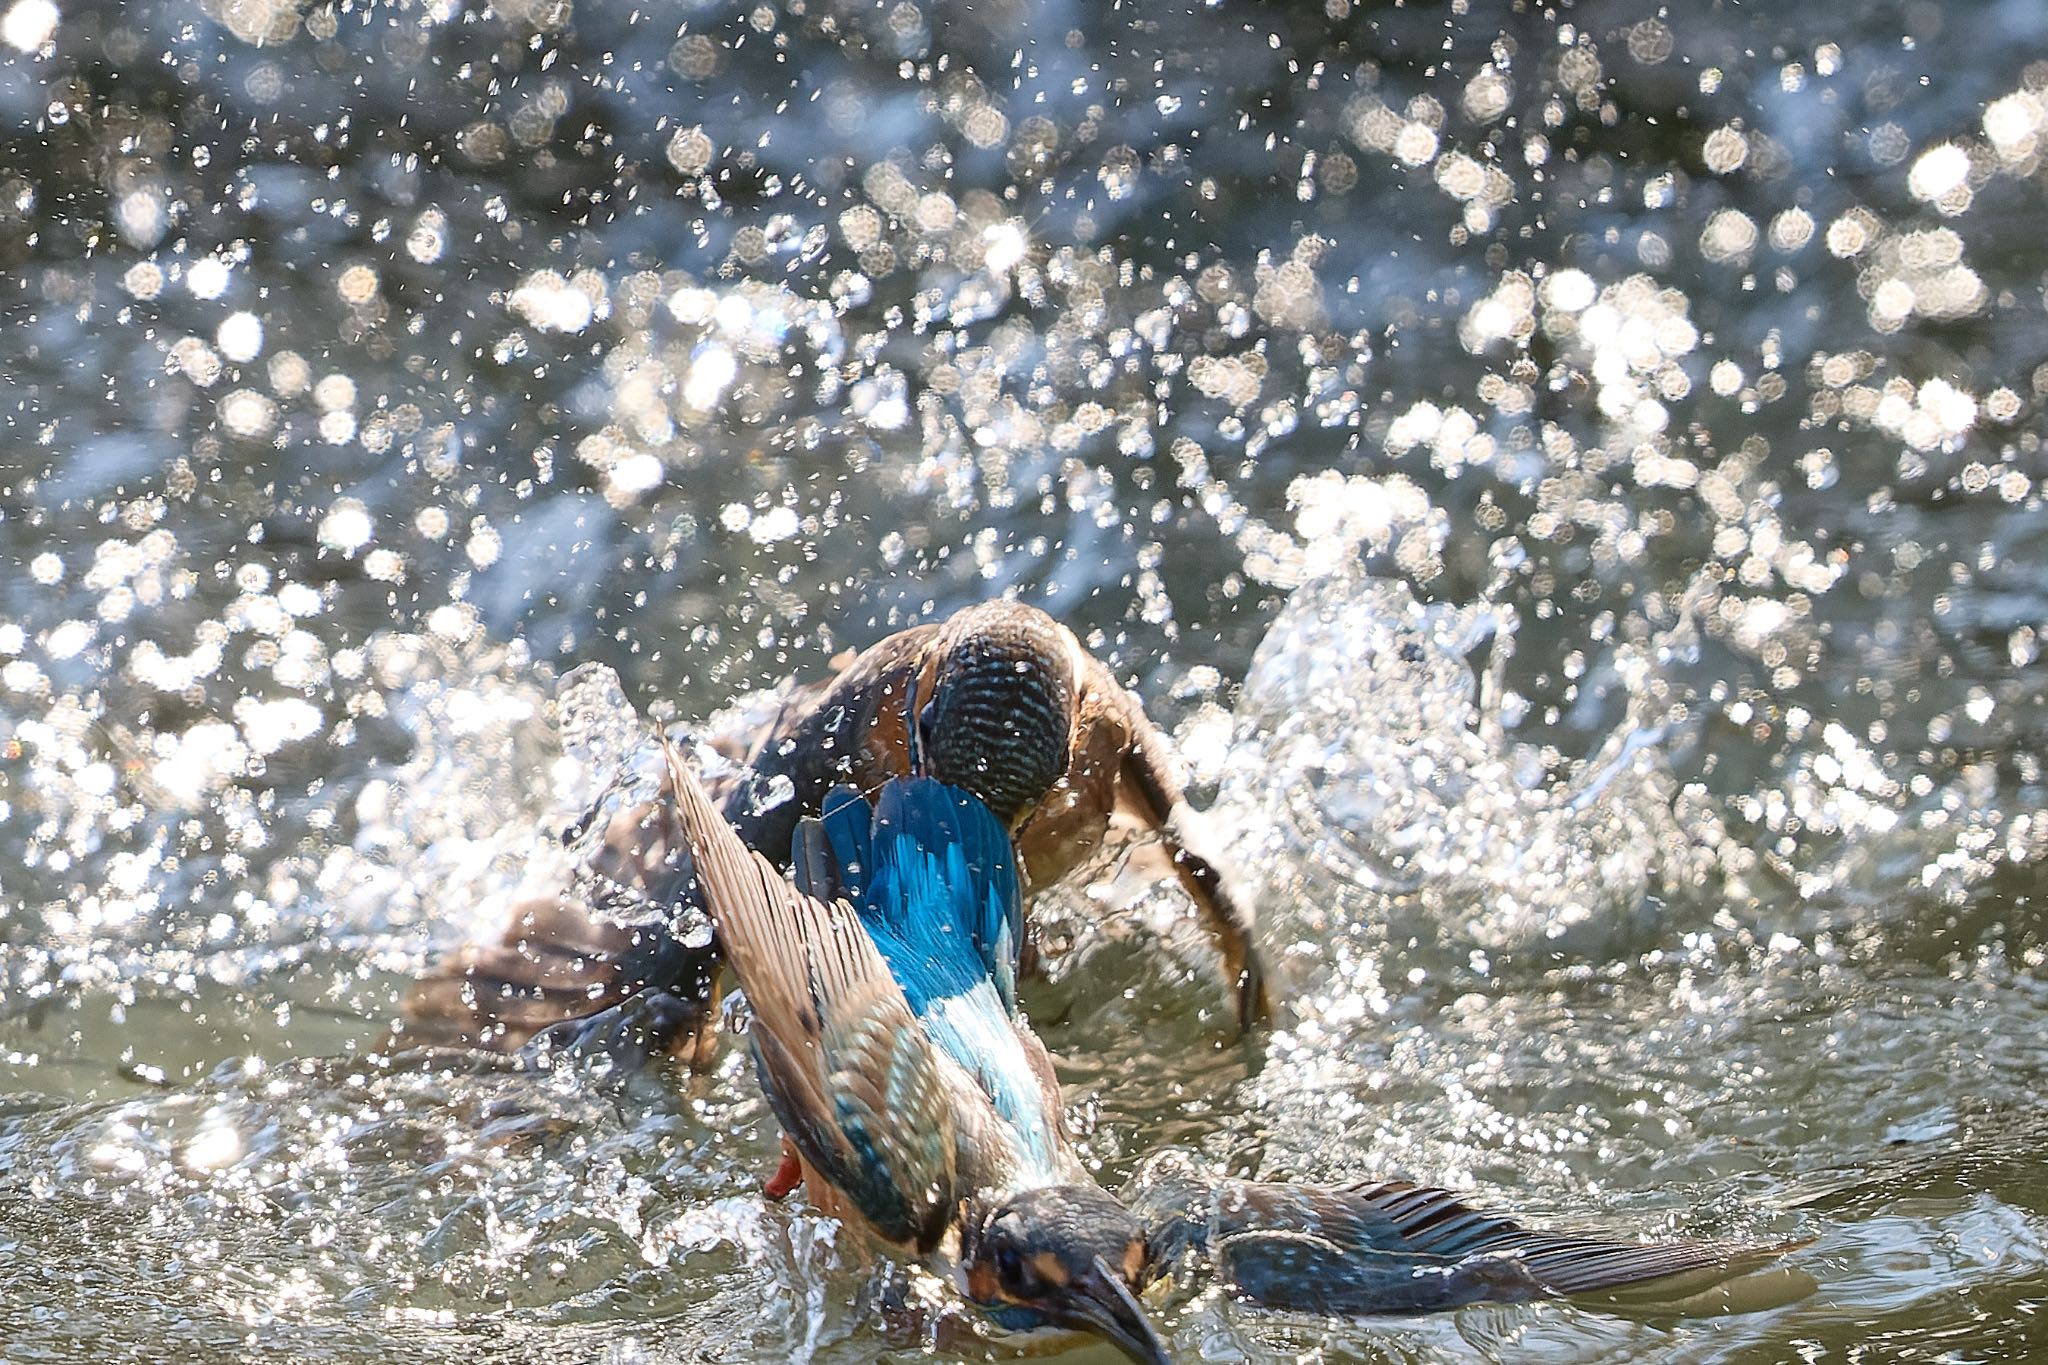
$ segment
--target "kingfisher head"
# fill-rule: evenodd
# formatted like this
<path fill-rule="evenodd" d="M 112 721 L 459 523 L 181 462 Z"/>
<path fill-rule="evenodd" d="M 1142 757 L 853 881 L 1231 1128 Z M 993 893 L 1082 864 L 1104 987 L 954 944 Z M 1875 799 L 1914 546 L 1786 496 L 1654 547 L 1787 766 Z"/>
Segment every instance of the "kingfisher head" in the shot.
<path fill-rule="evenodd" d="M 1170 1365 L 1170 1356 L 1136 1296 L 1147 1268 L 1145 1234 L 1136 1217 L 1097 1185 L 1068 1183 L 1022 1191 L 968 1212 L 962 1232 L 962 1265 L 969 1294 L 1001 1323 L 1018 1328 L 1050 1325 L 1097 1334 L 1143 1365 Z"/>
<path fill-rule="evenodd" d="M 914 762 L 934 777 L 973 792 L 1007 825 L 1040 801 L 1068 767 L 1077 683 L 1074 645 L 1068 633 L 1042 611 L 1011 601 L 992 601 L 963 610 L 945 622 L 934 647 L 936 666 L 924 704 L 910 720 Z"/>

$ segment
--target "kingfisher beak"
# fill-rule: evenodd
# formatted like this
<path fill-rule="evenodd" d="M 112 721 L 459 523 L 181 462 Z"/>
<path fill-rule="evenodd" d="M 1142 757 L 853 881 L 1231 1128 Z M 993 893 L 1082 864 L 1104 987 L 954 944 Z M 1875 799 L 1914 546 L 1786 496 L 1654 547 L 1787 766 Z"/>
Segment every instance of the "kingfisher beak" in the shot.
<path fill-rule="evenodd" d="M 1060 1325 L 1097 1334 L 1112 1343 L 1140 1365 L 1172 1365 L 1171 1357 L 1136 1296 L 1112 1267 L 1100 1256 L 1094 1258 L 1092 1269 L 1065 1287 L 1057 1300 L 1044 1305 L 1044 1311 Z"/>

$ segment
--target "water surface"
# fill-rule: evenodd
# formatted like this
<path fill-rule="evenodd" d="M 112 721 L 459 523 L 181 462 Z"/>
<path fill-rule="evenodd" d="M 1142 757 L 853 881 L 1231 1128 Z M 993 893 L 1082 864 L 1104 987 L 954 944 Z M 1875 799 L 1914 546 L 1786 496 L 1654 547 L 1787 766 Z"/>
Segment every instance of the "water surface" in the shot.
<path fill-rule="evenodd" d="M 1163 1310 L 1178 1352 L 1218 1359 L 2020 1359 L 2048 1287 L 2042 961 L 2044 522 L 2048 17 L 2034 4 L 1423 6 L 665 4 L 0 0 L 0 1356 L 33 1359 L 836 1359 L 983 1352 L 921 1280 L 883 1276 L 829 1222 L 760 1201 L 775 1132 L 735 1055 L 696 1082 L 584 1057 L 547 1068 L 373 1055 L 410 972 L 493 922 L 524 884 L 573 875 L 560 832 L 631 775 L 641 723 L 697 723 L 747 691 L 985 595 L 1015 592 L 1069 620 L 1170 726 L 1252 878 L 1292 1005 L 1272 1035 L 1230 1043 L 1223 997 L 1173 895 L 1112 875 L 1046 905 L 1056 961 L 1028 1002 L 1060 1055 L 1086 1145 L 1112 1180 L 1168 1144 L 1242 1171 L 1316 1178 L 1388 1174 L 1476 1188 L 1529 1216 L 1640 1232 L 1813 1239 L 1793 1262 L 1818 1288 L 1742 1315 L 1628 1318 L 1550 1304 L 1360 1325 L 1270 1317 L 1201 1295 Z M 613 669 L 632 714 L 557 686 L 580 663 Z"/>

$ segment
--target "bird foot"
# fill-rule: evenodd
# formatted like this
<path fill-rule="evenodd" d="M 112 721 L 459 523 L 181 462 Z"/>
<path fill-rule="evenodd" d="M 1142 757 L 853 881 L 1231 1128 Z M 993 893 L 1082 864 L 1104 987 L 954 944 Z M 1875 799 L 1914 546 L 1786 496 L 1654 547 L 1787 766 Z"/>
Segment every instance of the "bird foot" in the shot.
<path fill-rule="evenodd" d="M 782 1201 L 803 1182 L 802 1165 L 795 1151 L 785 1139 L 781 1161 L 775 1173 L 763 1186 L 763 1193 L 769 1200 Z"/>

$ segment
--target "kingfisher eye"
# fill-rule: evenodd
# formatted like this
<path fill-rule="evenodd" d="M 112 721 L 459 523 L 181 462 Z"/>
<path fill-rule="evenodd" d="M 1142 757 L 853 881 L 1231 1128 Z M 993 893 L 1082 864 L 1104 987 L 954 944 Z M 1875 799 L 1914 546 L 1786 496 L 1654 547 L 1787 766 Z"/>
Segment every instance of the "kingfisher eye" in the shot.
<path fill-rule="evenodd" d="M 1026 1258 L 1018 1248 L 1005 1246 L 999 1249 L 994 1258 L 999 1277 L 1005 1286 L 1014 1293 L 1027 1293 L 1037 1288 L 1038 1276 Z"/>

